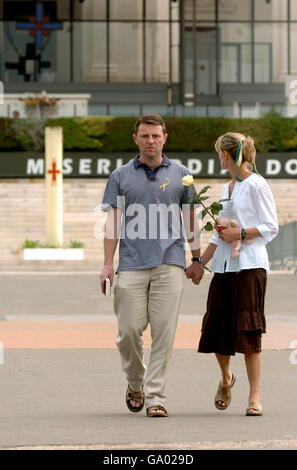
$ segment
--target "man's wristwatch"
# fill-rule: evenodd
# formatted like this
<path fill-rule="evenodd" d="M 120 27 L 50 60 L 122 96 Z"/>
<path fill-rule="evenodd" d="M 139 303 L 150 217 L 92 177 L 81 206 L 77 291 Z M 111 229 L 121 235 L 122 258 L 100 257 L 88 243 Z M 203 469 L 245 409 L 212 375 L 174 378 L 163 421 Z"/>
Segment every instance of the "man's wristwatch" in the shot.
<path fill-rule="evenodd" d="M 203 264 L 203 258 L 201 257 L 192 257 L 191 260 L 193 262 L 195 261 L 200 263 Z"/>
<path fill-rule="evenodd" d="M 246 238 L 247 234 L 244 228 L 242 228 L 240 234 L 241 236 L 241 240 L 244 240 Z"/>

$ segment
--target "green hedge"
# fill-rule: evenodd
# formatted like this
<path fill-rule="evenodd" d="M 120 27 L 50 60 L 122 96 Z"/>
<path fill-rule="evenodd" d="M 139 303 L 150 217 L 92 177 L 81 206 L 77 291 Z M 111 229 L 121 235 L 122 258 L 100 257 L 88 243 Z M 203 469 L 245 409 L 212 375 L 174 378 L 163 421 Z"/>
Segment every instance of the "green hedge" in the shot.
<path fill-rule="evenodd" d="M 132 138 L 135 118 L 126 117 L 104 117 L 91 116 L 87 117 L 62 118 L 40 121 L 24 120 L 26 119 L 15 120 L 7 118 L 0 118 L 0 151 L 42 151 L 44 143 L 44 126 L 62 126 L 64 130 L 64 149 L 73 151 L 86 150 L 104 152 L 114 152 L 135 151 L 135 145 Z M 214 144 L 218 136 L 229 131 L 234 131 L 249 135 L 255 139 L 257 151 L 262 153 L 271 152 L 296 151 L 297 145 L 297 119 L 281 117 L 272 112 L 259 119 L 200 118 L 185 118 L 165 117 L 169 136 L 166 146 L 167 151 L 181 151 L 188 152 L 199 151 L 208 152 L 214 150 Z"/>

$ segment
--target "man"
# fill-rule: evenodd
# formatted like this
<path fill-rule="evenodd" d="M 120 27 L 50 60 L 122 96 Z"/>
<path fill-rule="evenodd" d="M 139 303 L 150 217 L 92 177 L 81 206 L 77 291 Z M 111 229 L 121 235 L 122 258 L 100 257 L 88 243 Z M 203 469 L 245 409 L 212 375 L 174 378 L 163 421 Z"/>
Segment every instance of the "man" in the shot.
<path fill-rule="evenodd" d="M 181 220 L 181 206 L 187 204 L 187 210 L 183 210 L 184 219 L 187 219 L 186 229 L 193 244 L 192 253 L 195 259 L 186 272 L 186 276 L 198 285 L 203 275 L 203 266 L 200 257 L 200 242 L 194 209 L 187 203 L 193 194 L 193 187 L 182 186 L 182 178 L 190 173 L 186 167 L 168 159 L 162 152 L 167 136 L 164 119 L 157 115 L 144 115 L 139 117 L 136 123 L 133 138 L 139 149 L 139 154 L 133 160 L 112 172 L 108 181 L 101 208 L 108 212 L 104 245 L 105 258 L 101 278 L 101 287 L 104 292 L 106 278 L 110 278 L 111 286 L 114 278 L 113 260 L 119 236 L 120 238 L 118 275 L 114 293 L 114 307 L 118 323 L 118 332 L 116 343 L 121 355 L 122 367 L 127 376 L 128 386 L 126 394 L 126 404 L 131 412 L 140 412 L 145 404 L 148 417 L 168 417 L 166 407 L 165 385 L 168 364 L 174 340 L 183 288 L 185 261 L 184 241 Z M 152 341 L 150 359 L 147 369 L 143 361 L 143 349 L 142 334 L 150 322 Z M 123 213 L 122 225 L 119 219 Z"/>

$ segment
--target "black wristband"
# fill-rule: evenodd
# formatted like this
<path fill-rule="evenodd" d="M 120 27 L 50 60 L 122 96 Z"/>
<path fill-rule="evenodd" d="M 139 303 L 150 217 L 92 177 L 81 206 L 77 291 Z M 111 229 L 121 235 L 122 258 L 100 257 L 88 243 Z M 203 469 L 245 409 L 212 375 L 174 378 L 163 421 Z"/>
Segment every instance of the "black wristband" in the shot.
<path fill-rule="evenodd" d="M 245 230 L 243 227 L 241 230 L 241 240 L 244 240 L 245 239 L 247 235 Z"/>
<path fill-rule="evenodd" d="M 191 260 L 193 262 L 195 261 L 200 263 L 203 264 L 203 258 L 201 257 L 192 257 Z"/>

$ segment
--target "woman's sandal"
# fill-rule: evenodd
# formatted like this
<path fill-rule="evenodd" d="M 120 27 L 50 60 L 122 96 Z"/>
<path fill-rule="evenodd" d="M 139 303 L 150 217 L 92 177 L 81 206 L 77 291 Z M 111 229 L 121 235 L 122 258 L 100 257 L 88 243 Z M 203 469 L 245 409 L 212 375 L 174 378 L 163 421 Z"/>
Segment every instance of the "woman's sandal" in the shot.
<path fill-rule="evenodd" d="M 144 407 L 145 395 L 143 391 L 144 390 L 136 391 L 132 390 L 128 383 L 128 385 L 126 393 L 126 403 L 129 410 L 136 413 L 136 412 L 140 412 L 143 408 Z M 136 407 L 135 407 L 131 405 L 131 401 L 134 401 L 140 403 L 140 406 Z"/>
<path fill-rule="evenodd" d="M 159 405 L 153 405 L 146 409 L 146 410 L 147 417 L 168 417 L 168 415 L 167 411 L 163 406 Z M 158 413 L 158 411 L 161 411 L 161 413 Z"/>
<path fill-rule="evenodd" d="M 262 405 L 258 403 L 254 402 L 249 402 L 249 405 L 247 409 L 246 410 L 246 416 L 262 416 L 263 414 L 263 412 Z M 255 411 L 252 411 L 253 410 Z"/>
<path fill-rule="evenodd" d="M 214 400 L 216 408 L 220 410 L 224 410 L 227 409 L 231 402 L 231 389 L 236 381 L 236 377 L 232 374 L 232 378 L 230 386 L 222 387 L 220 381 L 218 389 Z M 220 401 L 226 403 L 226 404 L 227 405 L 223 406 L 218 403 Z"/>

